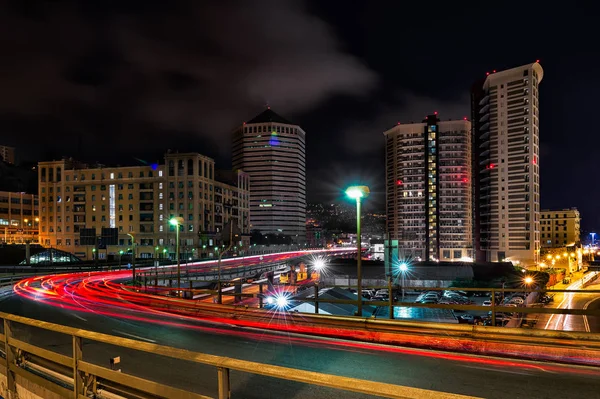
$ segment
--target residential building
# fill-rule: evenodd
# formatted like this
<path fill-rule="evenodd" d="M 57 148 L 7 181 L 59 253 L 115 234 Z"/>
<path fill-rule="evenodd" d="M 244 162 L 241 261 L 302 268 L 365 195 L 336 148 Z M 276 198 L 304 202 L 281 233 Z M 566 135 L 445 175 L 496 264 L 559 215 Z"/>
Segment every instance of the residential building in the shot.
<path fill-rule="evenodd" d="M 441 121 L 436 114 L 427 116 L 422 123 L 399 124 L 384 133 L 386 140 L 386 198 L 388 239 L 398 240 L 399 248 L 403 255 L 428 260 L 457 260 L 472 256 L 471 173 L 471 122 L 466 120 Z"/>
<path fill-rule="evenodd" d="M 38 224 L 39 220 L 38 213 L 38 199 L 36 195 L 19 192 L 10 192 L 0 191 L 0 242 L 5 243 L 11 243 L 38 242 Z"/>
<path fill-rule="evenodd" d="M 489 73 L 486 78 L 475 83 L 471 91 L 473 128 L 474 224 L 474 244 L 477 261 L 518 261 L 525 265 L 531 265 L 539 262 L 540 248 L 540 225 L 539 154 L 539 104 L 538 87 L 543 77 L 543 70 L 539 62 L 502 71 Z"/>
<path fill-rule="evenodd" d="M 0 160 L 2 160 L 7 163 L 11 164 L 15 164 L 15 148 L 7 146 L 0 145 Z"/>
<path fill-rule="evenodd" d="M 243 245 L 248 245 L 248 219 L 249 177 L 241 171 L 235 172 L 225 183 L 216 179 L 214 159 L 195 153 L 169 153 L 165 155 L 165 163 L 140 166 L 112 167 L 82 164 L 71 159 L 39 163 L 40 231 L 41 243 L 90 259 L 94 248 L 88 245 L 82 245 L 81 235 L 82 229 L 94 228 L 99 236 L 103 228 L 113 228 L 118 230 L 118 245 L 108 245 L 105 251 L 98 250 L 100 258 L 117 254 L 121 251 L 133 248 L 132 235 L 135 239 L 136 257 L 151 258 L 166 249 L 171 257 L 175 257 L 176 239 L 175 227 L 168 222 L 172 217 L 181 217 L 185 221 L 180 227 L 180 257 L 185 258 L 195 258 L 214 254 L 222 238 L 223 228 L 231 219 L 243 235 Z"/>
<path fill-rule="evenodd" d="M 271 234 L 290 236 L 294 243 L 304 243 L 306 239 L 306 180 L 305 157 L 305 133 L 299 126 L 284 119 L 269 108 L 234 131 L 233 138 L 233 169 L 243 169 L 250 177 L 250 230 L 259 231 L 264 235 Z"/>
<path fill-rule="evenodd" d="M 580 224 L 581 220 L 579 211 L 575 208 L 569 208 L 560 210 L 543 210 L 540 212 L 541 236 L 541 246 L 549 248 L 576 246 L 580 244 Z"/>

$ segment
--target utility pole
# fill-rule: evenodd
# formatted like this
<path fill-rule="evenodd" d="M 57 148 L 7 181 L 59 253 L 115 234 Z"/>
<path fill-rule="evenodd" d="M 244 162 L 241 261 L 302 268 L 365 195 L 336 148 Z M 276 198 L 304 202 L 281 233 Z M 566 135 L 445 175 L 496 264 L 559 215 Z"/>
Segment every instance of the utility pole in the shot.
<path fill-rule="evenodd" d="M 131 233 L 127 233 L 128 236 L 131 237 L 132 243 L 132 268 L 133 280 L 134 286 L 136 283 L 136 267 L 135 263 L 136 257 L 136 244 L 134 235 Z"/>

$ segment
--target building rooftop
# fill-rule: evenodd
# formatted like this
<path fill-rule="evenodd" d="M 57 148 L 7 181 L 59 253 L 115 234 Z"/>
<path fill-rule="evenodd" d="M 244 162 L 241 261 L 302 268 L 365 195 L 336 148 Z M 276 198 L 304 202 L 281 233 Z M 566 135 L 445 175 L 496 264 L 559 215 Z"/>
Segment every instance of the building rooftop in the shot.
<path fill-rule="evenodd" d="M 247 124 L 267 123 L 272 122 L 285 124 L 294 125 L 294 123 L 290 122 L 273 111 L 269 107 L 267 109 L 246 123 Z"/>

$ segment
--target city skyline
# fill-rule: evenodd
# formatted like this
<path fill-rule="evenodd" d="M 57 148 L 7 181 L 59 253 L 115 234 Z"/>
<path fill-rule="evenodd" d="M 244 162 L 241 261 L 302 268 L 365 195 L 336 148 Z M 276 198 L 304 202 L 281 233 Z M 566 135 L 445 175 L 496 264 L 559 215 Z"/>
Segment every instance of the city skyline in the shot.
<path fill-rule="evenodd" d="M 275 22 L 245 29 L 244 50 L 233 44 L 242 37 L 212 25 L 196 29 L 190 18 L 209 19 L 223 8 L 205 10 L 202 5 L 186 3 L 105 6 L 98 16 L 98 2 L 87 6 L 55 5 L 33 10 L 13 5 L 3 5 L 2 22 L 13 39 L 7 50 L 13 54 L 9 70 L 12 81 L 2 81 L 7 101 L 0 103 L 0 125 L 7 136 L 3 144 L 19 148 L 21 160 L 58 159 L 64 155 L 111 164 L 135 164 L 134 156 L 150 162 L 159 159 L 165 148 L 196 151 L 215 158 L 219 165 L 230 165 L 228 136 L 235 127 L 270 105 L 315 135 L 307 144 L 307 200 L 327 202 L 342 197 L 344 186 L 362 180 L 372 188 L 373 195 L 364 205 L 383 208 L 385 186 L 382 132 L 401 121 L 418 121 L 435 111 L 454 120 L 469 115 L 469 89 L 472 81 L 488 72 L 510 68 L 540 59 L 548 76 L 540 97 L 542 120 L 540 127 L 541 207 L 555 209 L 575 206 L 582 211 L 582 228 L 589 231 L 600 224 L 593 202 L 598 189 L 587 184 L 587 174 L 595 169 L 593 152 L 577 150 L 577 143 L 584 142 L 593 149 L 600 140 L 585 129 L 573 129 L 571 121 L 593 111 L 593 101 L 585 101 L 600 83 L 596 77 L 573 73 L 573 66 L 582 61 L 594 63 L 598 57 L 590 48 L 591 26 L 583 21 L 591 14 L 568 4 L 560 16 L 576 14 L 581 22 L 570 30 L 571 44 L 565 53 L 555 51 L 554 10 L 536 10 L 536 45 L 520 43 L 518 31 L 477 35 L 488 24 L 502 24 L 510 17 L 509 8 L 504 12 L 491 5 L 479 5 L 475 10 L 453 11 L 444 6 L 430 16 L 434 29 L 404 38 L 418 22 L 405 21 L 399 31 L 391 21 L 403 14 L 421 15 L 425 10 L 392 4 L 385 14 L 372 5 L 346 5 L 341 13 L 336 5 L 310 1 L 294 3 L 277 2 L 231 10 L 230 18 L 244 28 L 246 15 L 277 15 Z M 447 13 L 454 16 L 456 29 L 448 34 L 440 23 Z M 164 15 L 164 26 L 178 26 L 168 35 L 156 27 L 155 15 Z M 122 40 L 118 45 L 106 37 L 112 22 Z M 57 29 L 65 19 L 73 22 L 76 35 Z M 497 51 L 472 52 L 494 39 Z M 68 39 L 73 50 L 49 53 Z M 391 51 L 384 37 L 399 41 L 399 50 Z M 218 53 L 189 45 L 195 38 Z M 215 60 L 219 70 L 205 70 L 204 60 Z M 47 62 L 31 64 L 28 57 L 37 54 Z M 186 54 L 196 54 L 194 61 L 181 62 Z M 25 84 L 36 76 L 44 85 Z M 114 22 L 123 18 L 130 22 L 125 28 Z M 165 49 L 160 42 L 182 44 Z M 565 161 L 573 164 L 573 169 L 559 166 Z M 293 30 L 280 33 L 282 25 Z M 564 181 L 573 188 L 564 191 Z M 590 195 L 575 195 L 586 189 Z M 42 15 L 48 24 L 39 23 Z"/>

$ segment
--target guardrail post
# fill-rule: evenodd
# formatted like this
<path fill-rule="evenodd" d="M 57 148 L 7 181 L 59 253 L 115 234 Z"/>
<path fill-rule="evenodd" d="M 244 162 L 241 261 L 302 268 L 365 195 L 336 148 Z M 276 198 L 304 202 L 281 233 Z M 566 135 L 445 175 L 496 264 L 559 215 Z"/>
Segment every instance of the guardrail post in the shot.
<path fill-rule="evenodd" d="M 217 296 L 217 302 L 218 304 L 222 304 L 222 286 L 221 281 L 218 281 L 217 286 L 218 291 Z"/>
<path fill-rule="evenodd" d="M 228 368 L 220 367 L 217 368 L 218 376 L 218 399 L 230 399 L 230 373 Z"/>
<path fill-rule="evenodd" d="M 390 319 L 394 319 L 394 314 L 393 297 L 392 284 L 392 280 L 391 276 L 389 277 L 388 278 L 388 291 L 389 299 L 388 297 L 389 303 L 389 317 Z"/>
<path fill-rule="evenodd" d="M 262 309 L 263 307 L 263 284 L 261 283 L 259 283 L 259 309 Z"/>
<path fill-rule="evenodd" d="M 8 396 L 16 395 L 16 382 L 14 373 L 10 370 L 10 366 L 15 363 L 15 351 L 11 347 L 9 341 L 12 336 L 12 332 L 11 323 L 8 319 L 4 319 L 4 340 L 6 359 L 6 368 L 7 386 Z"/>
<path fill-rule="evenodd" d="M 83 383 L 83 378 L 81 374 L 78 369 L 78 364 L 82 359 L 82 339 L 79 337 L 73 336 L 73 356 L 73 384 L 74 398 L 78 398 L 78 395 L 86 395 L 83 391 L 84 384 Z"/>
<path fill-rule="evenodd" d="M 314 287 L 315 305 L 315 314 L 318 314 L 319 312 L 319 305 L 318 298 L 319 288 L 318 283 L 315 283 Z"/>

